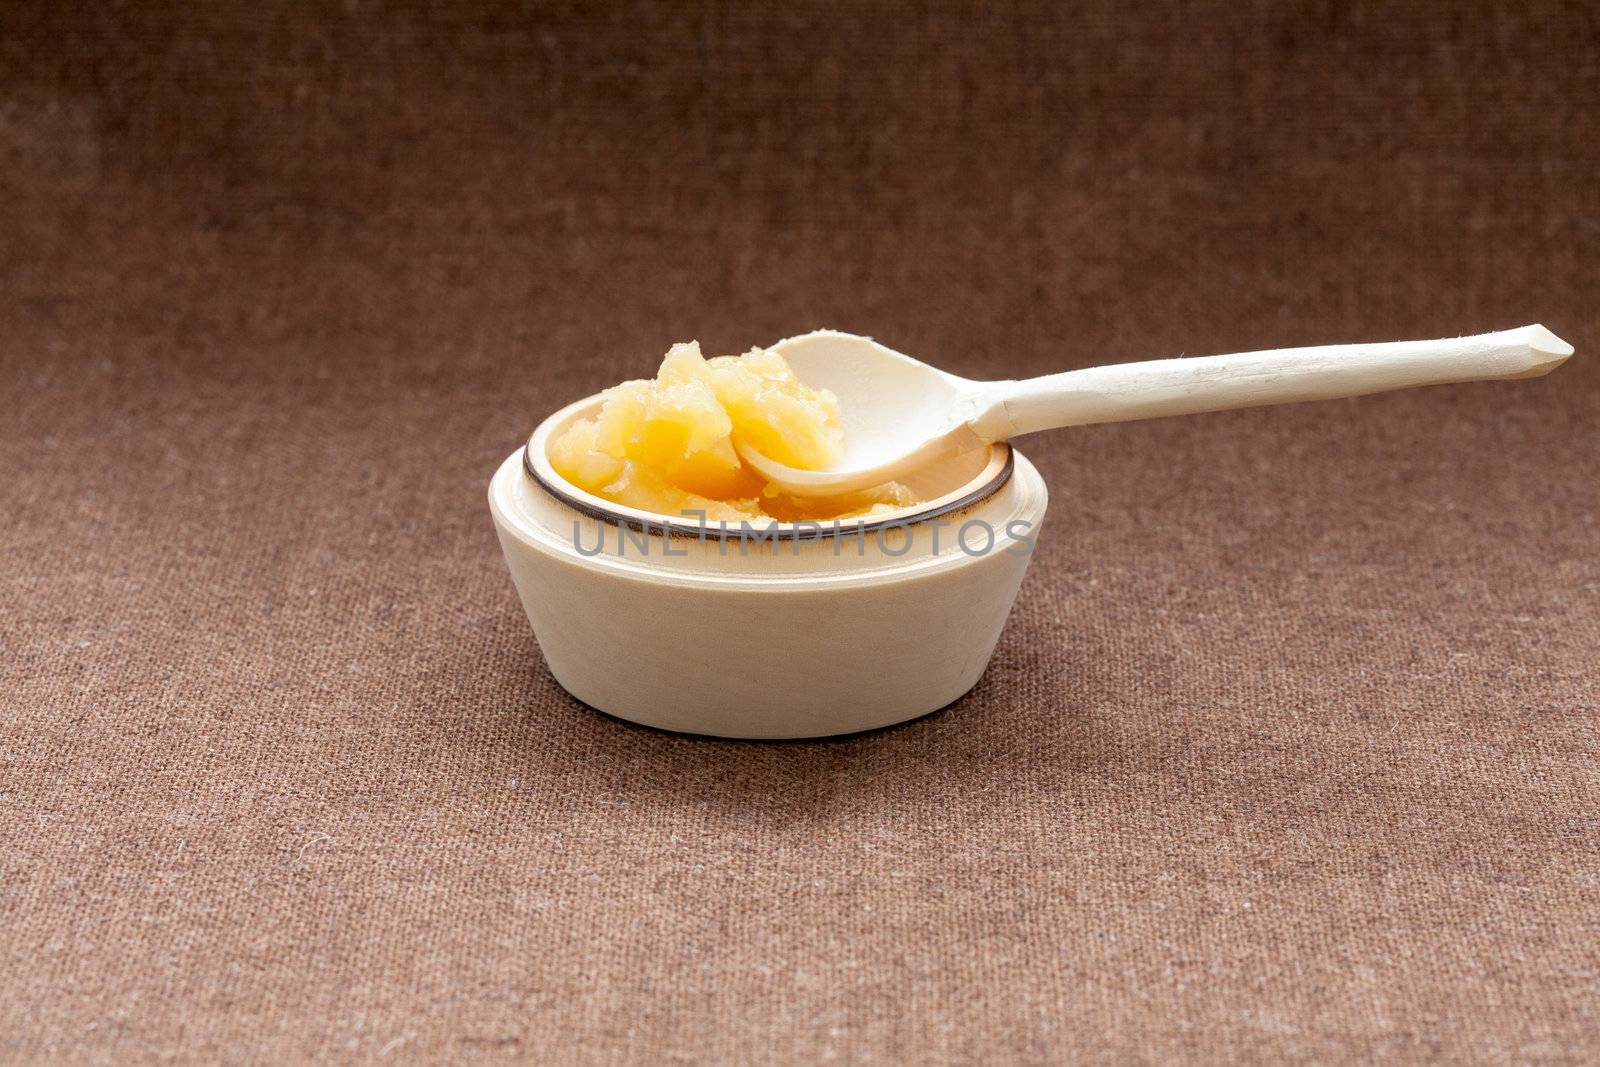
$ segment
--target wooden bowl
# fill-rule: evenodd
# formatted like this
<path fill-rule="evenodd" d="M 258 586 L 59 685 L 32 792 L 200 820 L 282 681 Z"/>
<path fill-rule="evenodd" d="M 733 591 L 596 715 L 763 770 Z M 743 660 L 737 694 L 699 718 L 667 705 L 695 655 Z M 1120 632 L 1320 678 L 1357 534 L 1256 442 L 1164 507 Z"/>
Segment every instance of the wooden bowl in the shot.
<path fill-rule="evenodd" d="M 1015 598 L 1047 507 L 1047 490 L 1033 465 L 1005 444 L 950 459 L 904 480 L 926 503 L 867 520 L 732 527 L 641 512 L 584 492 L 561 479 L 547 463 L 547 443 L 575 420 L 594 414 L 601 401 L 597 395 L 554 413 L 496 472 L 489 487 L 489 505 L 515 586 L 553 676 L 572 696 L 611 715 L 663 729 L 725 737 L 793 738 L 835 735 L 886 726 L 938 710 L 962 696 L 981 677 Z"/>

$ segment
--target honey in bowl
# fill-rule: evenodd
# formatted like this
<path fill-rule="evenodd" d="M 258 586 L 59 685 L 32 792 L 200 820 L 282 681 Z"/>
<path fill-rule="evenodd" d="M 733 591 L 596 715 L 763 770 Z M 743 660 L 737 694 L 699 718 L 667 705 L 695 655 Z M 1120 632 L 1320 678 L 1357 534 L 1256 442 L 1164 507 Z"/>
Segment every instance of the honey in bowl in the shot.
<path fill-rule="evenodd" d="M 703 357 L 697 342 L 675 344 L 666 355 L 654 380 L 627 381 L 606 391 L 599 415 L 578 421 L 552 442 L 548 454 L 553 469 L 574 486 L 619 504 L 664 515 L 692 515 L 710 521 L 775 520 L 789 522 L 872 516 L 919 502 L 902 484 L 891 482 L 841 496 L 802 499 L 774 489 L 738 458 L 735 439 L 788 466 L 810 470 L 824 469 L 838 461 L 844 447 L 837 400 L 830 392 L 803 385 L 779 353 L 758 347 L 740 356 Z"/>

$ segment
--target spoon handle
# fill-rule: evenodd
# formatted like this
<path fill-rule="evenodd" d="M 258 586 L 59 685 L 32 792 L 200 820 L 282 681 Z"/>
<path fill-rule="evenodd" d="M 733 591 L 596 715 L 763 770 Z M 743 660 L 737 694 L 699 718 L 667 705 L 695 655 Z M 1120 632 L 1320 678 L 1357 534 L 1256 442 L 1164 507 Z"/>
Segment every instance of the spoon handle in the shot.
<path fill-rule="evenodd" d="M 972 424 L 980 436 L 992 441 L 1050 428 L 1116 421 L 1127 421 L 1265 405 L 1340 398 L 1432 384 L 1534 377 L 1547 373 L 1573 353 L 1573 348 L 1541 325 L 1466 337 L 1436 340 L 1309 347 L 1101 366 L 1025 380 L 997 383 L 992 402 Z"/>

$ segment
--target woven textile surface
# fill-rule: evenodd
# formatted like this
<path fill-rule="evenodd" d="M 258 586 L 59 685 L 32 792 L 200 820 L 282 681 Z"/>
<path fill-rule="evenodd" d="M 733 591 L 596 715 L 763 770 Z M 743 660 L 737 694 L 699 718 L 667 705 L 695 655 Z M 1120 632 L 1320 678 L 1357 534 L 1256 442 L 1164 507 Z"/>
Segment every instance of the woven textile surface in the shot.
<path fill-rule="evenodd" d="M 1432 5 L 1211 3 L 662 5 L 64 4 L 27 1 L 0 10 L 0 1058 L 10 1062 L 1060 1063 L 1592 1063 L 1600 1059 L 1600 311 L 1600 16 L 1594 4 Z M 815 743 L 723 743 L 635 728 L 577 704 L 551 679 L 509 582 L 484 502 L 488 476 L 547 411 L 652 367 L 677 339 L 724 353 L 822 326 L 860 332 L 968 377 L 1019 377 L 1100 363 L 1302 344 L 1472 334 L 1542 321 L 1579 351 L 1549 378 L 1056 432 L 1022 443 L 1052 488 L 1052 512 L 990 669 L 970 695 L 935 716 L 874 734 Z"/>

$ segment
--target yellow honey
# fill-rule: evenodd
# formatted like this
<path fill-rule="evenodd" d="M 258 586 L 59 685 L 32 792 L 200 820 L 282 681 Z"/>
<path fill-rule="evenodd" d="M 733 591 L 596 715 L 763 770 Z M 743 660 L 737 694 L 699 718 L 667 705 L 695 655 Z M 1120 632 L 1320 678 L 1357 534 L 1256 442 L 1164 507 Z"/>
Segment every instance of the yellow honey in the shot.
<path fill-rule="evenodd" d="M 765 520 L 796 521 L 859 517 L 917 502 L 905 487 L 895 482 L 836 498 L 799 498 L 777 491 L 741 462 L 733 445 L 736 439 L 784 465 L 802 469 L 823 469 L 840 459 L 843 441 L 837 400 L 830 392 L 802 385 L 780 353 L 756 347 L 742 356 L 703 357 L 697 341 L 673 345 L 653 380 L 627 381 L 606 391 L 599 416 L 577 422 L 552 442 L 548 456 L 556 472 L 577 487 L 626 506 L 667 515 L 703 515 L 709 521 Z"/>

